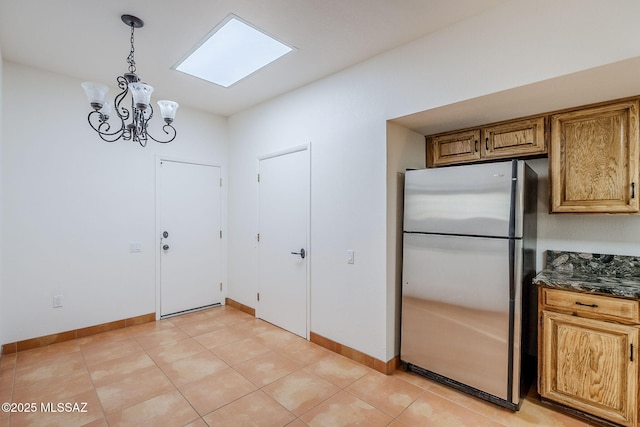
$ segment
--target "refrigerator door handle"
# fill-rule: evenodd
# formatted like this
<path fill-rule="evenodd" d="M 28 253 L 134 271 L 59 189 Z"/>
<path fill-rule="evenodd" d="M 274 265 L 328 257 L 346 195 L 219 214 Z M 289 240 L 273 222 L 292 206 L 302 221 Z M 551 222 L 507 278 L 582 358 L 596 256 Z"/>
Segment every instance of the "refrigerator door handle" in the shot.
<path fill-rule="evenodd" d="M 510 300 L 515 299 L 516 289 L 516 279 L 515 275 L 516 273 L 514 264 L 516 255 L 515 250 L 516 243 L 514 239 L 509 239 L 509 255 L 508 253 L 509 259 L 509 296 Z"/>
<path fill-rule="evenodd" d="M 518 185 L 517 174 L 518 164 L 516 160 L 512 160 L 512 179 L 511 183 L 510 206 L 508 238 L 514 238 L 516 234 L 516 218 L 517 186 Z"/>
<path fill-rule="evenodd" d="M 521 393 L 519 379 L 522 375 L 521 368 L 521 362 L 515 359 L 520 357 L 522 349 L 523 320 L 522 305 L 523 293 L 526 291 L 523 283 L 523 264 L 524 248 L 522 239 L 509 239 L 509 267 L 510 277 L 509 281 L 510 291 L 510 311 L 509 316 L 510 320 L 509 333 L 509 359 L 508 400 L 512 402 L 517 402 Z"/>

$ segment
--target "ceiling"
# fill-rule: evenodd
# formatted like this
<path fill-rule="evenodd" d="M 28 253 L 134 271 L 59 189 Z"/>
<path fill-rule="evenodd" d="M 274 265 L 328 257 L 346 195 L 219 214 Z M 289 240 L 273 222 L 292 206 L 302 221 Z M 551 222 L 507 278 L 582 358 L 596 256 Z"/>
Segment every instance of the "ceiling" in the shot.
<path fill-rule="evenodd" d="M 4 60 L 44 69 L 83 80 L 98 81 L 116 87 L 115 77 L 127 71 L 126 57 L 129 53 L 130 30 L 120 21 L 121 14 L 132 14 L 142 19 L 146 24 L 135 32 L 135 57 L 138 73 L 144 81 L 155 87 L 154 99 L 172 99 L 181 104 L 224 116 L 228 116 L 337 72 L 372 57 L 492 8 L 508 0 L 190 0 L 186 1 L 164 0 L 48 0 L 0 0 L 0 46 Z M 223 88 L 170 69 L 231 12 L 290 45 L 298 49 L 230 88 Z"/>

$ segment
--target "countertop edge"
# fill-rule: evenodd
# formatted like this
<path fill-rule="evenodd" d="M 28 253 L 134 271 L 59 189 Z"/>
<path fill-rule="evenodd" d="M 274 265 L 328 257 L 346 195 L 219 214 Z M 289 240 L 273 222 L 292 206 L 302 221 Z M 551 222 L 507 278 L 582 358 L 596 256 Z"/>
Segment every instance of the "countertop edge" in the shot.
<path fill-rule="evenodd" d="M 632 299 L 640 299 L 640 279 L 602 277 L 584 278 L 576 278 L 563 274 L 551 271 L 544 270 L 534 277 L 532 281 L 534 285 L 572 291 L 597 294 Z"/>

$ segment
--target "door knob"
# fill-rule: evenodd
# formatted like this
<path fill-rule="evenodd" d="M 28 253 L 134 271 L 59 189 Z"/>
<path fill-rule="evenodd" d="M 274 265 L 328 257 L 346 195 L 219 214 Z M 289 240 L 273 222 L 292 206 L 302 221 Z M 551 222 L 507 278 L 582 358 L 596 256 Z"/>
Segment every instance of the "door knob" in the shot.
<path fill-rule="evenodd" d="M 291 254 L 298 255 L 300 255 L 301 258 L 304 259 L 306 255 L 305 249 L 303 248 L 299 251 L 301 252 L 291 252 Z"/>
<path fill-rule="evenodd" d="M 166 251 L 167 250 L 169 249 L 169 245 L 166 244 L 162 246 L 162 249 Z"/>

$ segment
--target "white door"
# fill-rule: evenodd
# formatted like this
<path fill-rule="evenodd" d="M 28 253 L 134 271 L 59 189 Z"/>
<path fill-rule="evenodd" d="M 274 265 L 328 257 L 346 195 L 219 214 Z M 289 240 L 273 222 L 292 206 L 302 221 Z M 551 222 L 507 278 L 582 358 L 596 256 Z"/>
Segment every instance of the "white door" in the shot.
<path fill-rule="evenodd" d="M 163 316 L 220 303 L 222 295 L 220 287 L 221 279 L 221 167 L 162 160 L 159 169 L 159 180 L 160 231 L 162 235 L 160 247 L 160 315 Z"/>
<path fill-rule="evenodd" d="M 305 148 L 297 151 L 261 159 L 259 163 L 259 299 L 256 309 L 256 316 L 300 336 L 307 338 L 308 274 L 309 253 L 308 236 L 310 182 L 309 150 Z"/>

